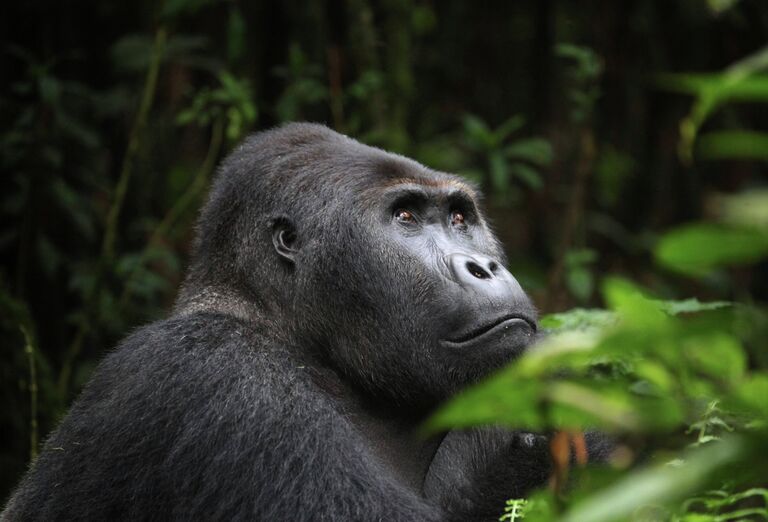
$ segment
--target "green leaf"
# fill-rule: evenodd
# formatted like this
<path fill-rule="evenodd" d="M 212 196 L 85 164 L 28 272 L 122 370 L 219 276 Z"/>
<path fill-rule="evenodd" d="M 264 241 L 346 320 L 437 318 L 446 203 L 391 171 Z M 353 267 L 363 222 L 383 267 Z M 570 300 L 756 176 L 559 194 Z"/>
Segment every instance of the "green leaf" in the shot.
<path fill-rule="evenodd" d="M 599 428 L 608 431 L 663 431 L 680 425 L 684 413 L 675 395 L 656 392 L 649 384 L 642 393 L 637 393 L 632 384 L 633 380 L 624 372 L 615 372 L 611 378 L 596 379 L 592 373 L 595 364 L 602 362 L 607 354 L 619 355 L 629 347 L 629 341 L 642 342 L 637 335 L 627 336 L 615 343 L 601 342 L 599 336 L 586 332 L 569 332 L 551 336 L 533 348 L 520 359 L 483 382 L 464 391 L 437 411 L 426 423 L 425 429 L 432 432 L 447 428 L 480 425 L 501 424 L 512 428 L 538 431 L 557 427 L 569 429 L 584 429 Z"/>
<path fill-rule="evenodd" d="M 516 141 L 505 148 L 505 151 L 508 157 L 527 161 L 540 166 L 546 166 L 551 163 L 553 154 L 551 145 L 548 141 L 542 138 L 531 138 L 527 139 L 521 139 Z"/>
<path fill-rule="evenodd" d="M 524 117 L 520 115 L 513 115 L 496 128 L 493 133 L 494 134 L 496 143 L 501 143 L 513 133 L 522 128 L 525 123 Z"/>
<path fill-rule="evenodd" d="M 747 159 L 768 160 L 768 133 L 735 130 L 728 131 L 713 132 L 700 136 L 696 149 L 696 153 L 698 157 L 709 160 L 732 159 Z"/>
<path fill-rule="evenodd" d="M 479 118 L 471 114 L 465 114 L 462 121 L 467 140 L 472 147 L 481 150 L 489 149 L 493 148 L 496 144 L 495 138 L 493 134 L 486 124 Z"/>
<path fill-rule="evenodd" d="M 739 383 L 733 395 L 727 398 L 725 402 L 726 407 L 732 408 L 736 411 L 742 411 L 746 409 L 750 414 L 760 416 L 764 421 L 768 421 L 768 387 L 768 374 L 764 373 L 756 373 L 747 377 Z"/>
<path fill-rule="evenodd" d="M 683 340 L 682 349 L 692 366 L 705 374 L 714 380 L 721 380 L 735 384 L 744 375 L 747 364 L 745 352 L 737 340 L 725 332 L 720 331 L 703 335 L 694 335 Z"/>
<path fill-rule="evenodd" d="M 696 297 L 683 300 L 677 300 L 657 301 L 657 305 L 665 312 L 671 315 L 675 315 L 715 310 L 731 307 L 733 304 L 726 301 L 700 302 Z"/>
<path fill-rule="evenodd" d="M 510 170 L 513 175 L 524 182 L 527 186 L 533 190 L 541 190 L 543 183 L 540 173 L 524 163 L 517 163 L 517 162 L 510 165 Z"/>
<path fill-rule="evenodd" d="M 617 321 L 616 313 L 600 309 L 591 309 L 575 308 L 567 312 L 551 314 L 542 317 L 539 323 L 542 328 L 556 332 L 562 332 L 572 330 L 580 330 L 585 331 L 604 328 L 615 325 Z"/>
<path fill-rule="evenodd" d="M 592 294 L 594 287 L 594 278 L 590 270 L 583 267 L 575 267 L 567 271 L 566 280 L 568 288 L 575 297 L 580 301 L 586 301 Z"/>
<path fill-rule="evenodd" d="M 768 256 L 768 232 L 746 227 L 739 227 L 706 223 L 695 223 L 680 227 L 664 235 L 656 246 L 654 253 L 658 263 L 672 270 L 688 275 L 702 275 L 720 266 L 752 263 Z"/>
<path fill-rule="evenodd" d="M 507 161 L 501 153 L 497 152 L 492 152 L 489 157 L 489 162 L 491 178 L 494 190 L 500 195 L 505 195 L 509 188 L 509 166 Z"/>
<path fill-rule="evenodd" d="M 730 101 L 761 102 L 768 101 L 768 75 L 762 74 L 757 74 L 753 76 L 741 76 L 735 77 L 727 72 L 722 73 L 659 75 L 659 84 L 664 88 L 674 91 L 708 97 L 712 98 L 714 105 Z"/>
<path fill-rule="evenodd" d="M 626 279 L 615 277 L 609 277 L 604 280 L 602 289 L 604 298 L 610 309 L 616 311 L 625 322 L 647 328 L 658 329 L 668 323 L 667 317 L 659 308 L 654 301 L 643 295 L 641 289 Z"/>

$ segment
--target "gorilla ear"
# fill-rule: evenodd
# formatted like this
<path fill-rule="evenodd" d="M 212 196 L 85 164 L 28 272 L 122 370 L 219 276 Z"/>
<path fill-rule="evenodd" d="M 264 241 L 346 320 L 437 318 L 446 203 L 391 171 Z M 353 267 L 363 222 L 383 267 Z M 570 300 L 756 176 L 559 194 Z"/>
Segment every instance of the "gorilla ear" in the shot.
<path fill-rule="evenodd" d="M 292 263 L 295 263 L 295 257 L 299 250 L 297 246 L 297 237 L 294 226 L 288 218 L 281 217 L 274 220 L 272 228 L 272 241 L 275 249 L 279 256 Z"/>

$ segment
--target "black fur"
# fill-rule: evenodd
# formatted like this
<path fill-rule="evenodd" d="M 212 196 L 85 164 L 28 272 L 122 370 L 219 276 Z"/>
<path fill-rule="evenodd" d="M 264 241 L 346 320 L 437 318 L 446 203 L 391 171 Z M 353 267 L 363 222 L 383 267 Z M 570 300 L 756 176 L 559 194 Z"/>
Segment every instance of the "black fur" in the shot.
<path fill-rule="evenodd" d="M 199 221 L 198 239 L 189 273 L 172 316 L 136 331 L 107 356 L 14 493 L 0 518 L 6 520 L 256 520 L 399 521 L 498 519 L 505 498 L 516 497 L 543 483 L 548 474 L 547 451 L 541 439 L 485 429 L 422 441 L 414 430 L 436 404 L 515 356 L 531 338 L 536 318 L 529 301 L 503 267 L 503 256 L 476 203 L 474 191 L 454 176 L 430 170 L 405 158 L 367 147 L 316 124 L 292 124 L 248 138 L 222 165 Z M 413 186 L 435 197 L 415 204 L 425 218 L 423 228 L 393 222 L 391 205 L 399 205 L 399 188 Z M 444 254 L 455 251 L 477 256 L 489 273 L 485 288 L 452 267 Z M 469 349 L 462 349 L 474 329 L 501 313 L 515 315 L 510 328 Z M 468 228 L 439 225 L 442 214 L 459 191 Z"/>

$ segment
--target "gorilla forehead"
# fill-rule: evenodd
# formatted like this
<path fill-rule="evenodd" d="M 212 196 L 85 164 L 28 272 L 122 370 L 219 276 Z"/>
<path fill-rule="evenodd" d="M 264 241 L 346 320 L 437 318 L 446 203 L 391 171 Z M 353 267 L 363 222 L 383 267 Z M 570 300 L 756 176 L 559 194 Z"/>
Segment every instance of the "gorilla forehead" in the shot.
<path fill-rule="evenodd" d="M 476 194 L 474 188 L 457 176 L 432 170 L 411 159 L 360 143 L 319 124 L 292 123 L 253 136 L 244 142 L 225 163 L 222 170 L 232 177 L 232 172 L 251 178 L 247 184 L 236 182 L 240 192 L 245 185 L 255 188 L 249 196 L 258 198 L 276 196 L 278 200 L 267 202 L 285 204 L 295 200 L 305 206 L 309 195 L 315 195 L 324 199 L 343 197 L 347 203 L 359 202 L 368 203 L 379 194 L 382 188 L 403 184 L 416 184 L 435 189 L 462 190 L 474 198 Z M 354 194 L 360 197 L 350 200 Z"/>

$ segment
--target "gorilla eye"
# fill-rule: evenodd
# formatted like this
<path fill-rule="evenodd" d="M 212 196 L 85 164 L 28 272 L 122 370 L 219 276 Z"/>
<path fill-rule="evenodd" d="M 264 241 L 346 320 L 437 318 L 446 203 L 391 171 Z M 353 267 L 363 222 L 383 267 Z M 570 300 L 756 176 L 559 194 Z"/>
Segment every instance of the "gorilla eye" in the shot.
<path fill-rule="evenodd" d="M 397 209 L 394 214 L 397 221 L 403 223 L 412 224 L 416 222 L 415 217 L 412 212 L 404 209 Z"/>
<path fill-rule="evenodd" d="M 455 226 L 459 226 L 462 227 L 466 226 L 465 220 L 465 216 L 461 212 L 455 211 L 451 213 L 451 224 Z"/>

